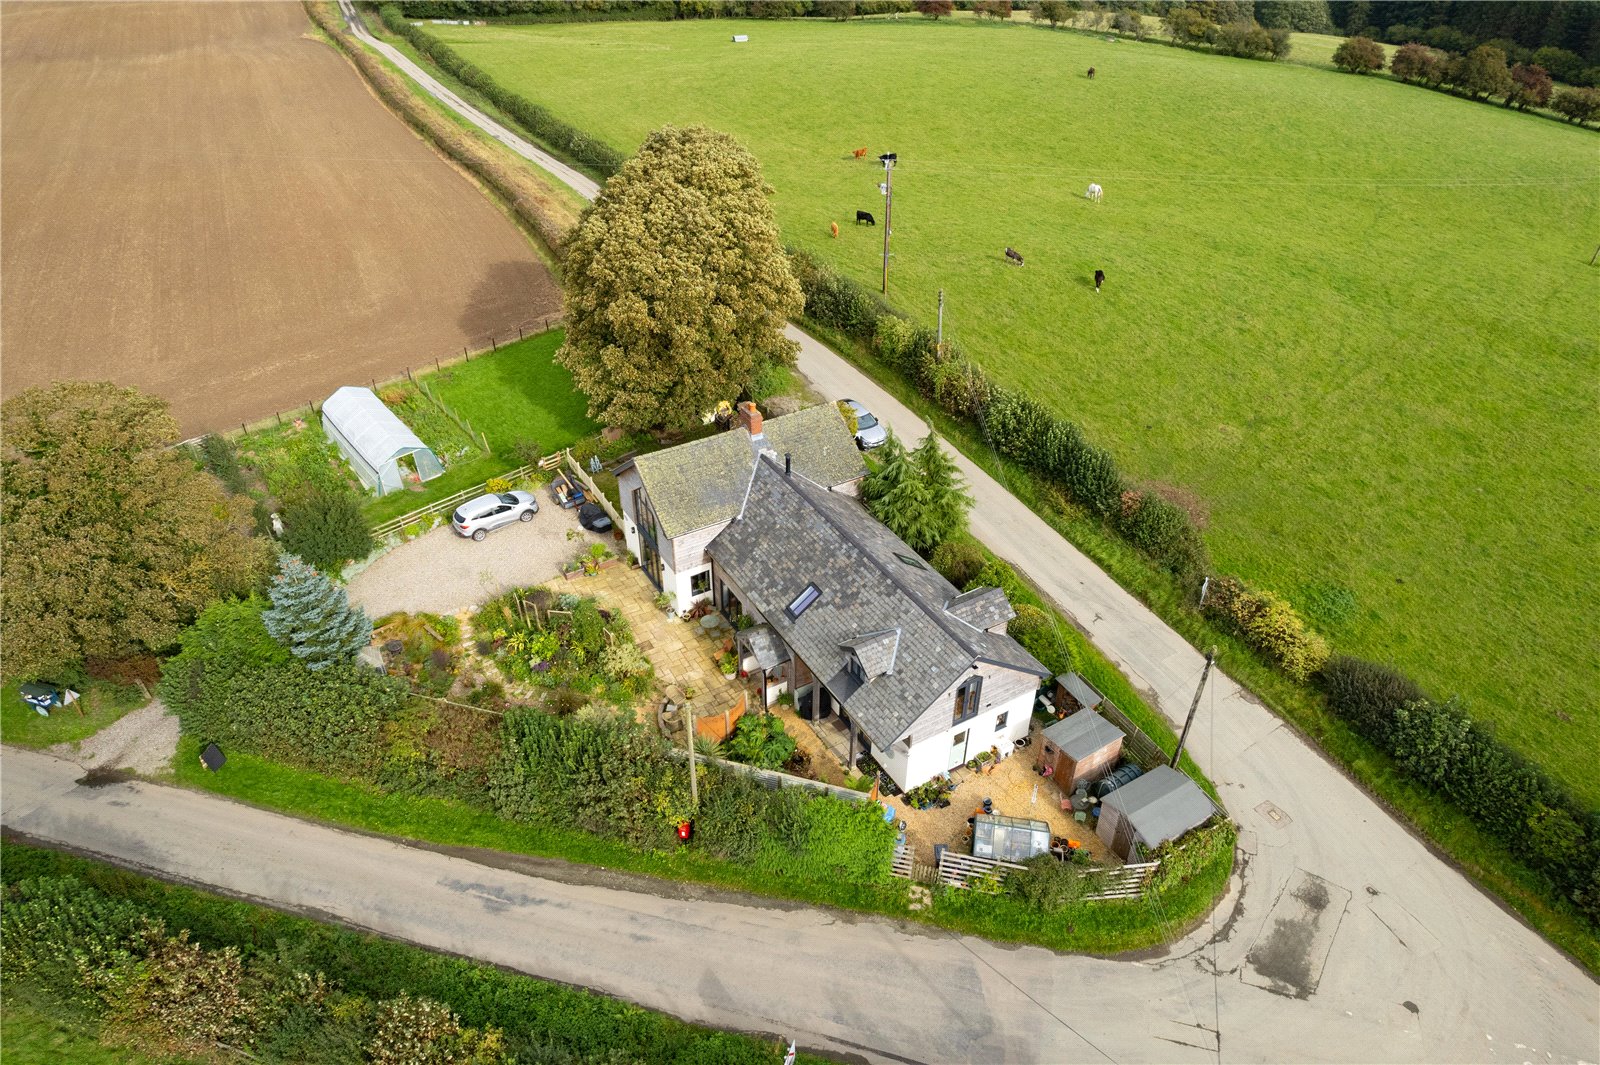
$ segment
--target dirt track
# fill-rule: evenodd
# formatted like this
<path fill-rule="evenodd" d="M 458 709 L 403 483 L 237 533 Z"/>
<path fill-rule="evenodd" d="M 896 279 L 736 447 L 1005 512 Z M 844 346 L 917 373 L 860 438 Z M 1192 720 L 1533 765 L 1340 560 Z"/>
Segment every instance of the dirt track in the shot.
<path fill-rule="evenodd" d="M 186 433 L 224 427 L 323 398 L 338 386 L 393 375 L 558 312 L 560 291 L 519 232 L 493 203 L 377 102 L 344 58 L 318 38 L 298 4 L 4 4 L 0 171 L 5 201 L 0 227 L 0 387 L 5 395 L 55 379 L 108 377 L 169 398 Z"/>

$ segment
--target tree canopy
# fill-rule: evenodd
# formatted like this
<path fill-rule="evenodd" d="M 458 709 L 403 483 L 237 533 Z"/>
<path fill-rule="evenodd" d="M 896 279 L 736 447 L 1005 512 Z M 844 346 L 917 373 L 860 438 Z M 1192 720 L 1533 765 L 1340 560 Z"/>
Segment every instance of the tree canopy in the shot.
<path fill-rule="evenodd" d="M 879 466 L 863 481 L 859 496 L 874 516 L 913 549 L 924 556 L 965 529 L 967 511 L 972 502 L 953 459 L 941 447 L 931 432 L 915 450 L 908 452 L 891 431 L 879 454 Z"/>
<path fill-rule="evenodd" d="M 0 631 L 9 676 L 38 677 L 74 666 L 87 657 L 114 657 L 172 647 L 182 629 L 207 604 L 225 595 L 246 593 L 264 576 L 272 555 L 270 544 L 253 534 L 249 499 L 228 496 L 214 477 L 200 470 L 189 451 L 170 448 L 179 431 L 162 400 L 107 382 L 72 381 L 24 391 L 0 406 L 0 548 L 6 561 L 0 583 L 6 607 Z"/>
<path fill-rule="evenodd" d="M 363 610 L 351 607 L 346 591 L 317 569 L 293 555 L 284 555 L 280 561 L 280 571 L 274 576 L 269 592 L 272 607 L 261 615 L 267 632 L 315 671 L 336 663 L 353 661 L 370 640 L 373 626 Z"/>
<path fill-rule="evenodd" d="M 756 159 L 730 136 L 702 127 L 668 127 L 655 131 L 587 209 L 567 245 L 566 342 L 556 355 L 589 398 L 589 414 L 609 427 L 630 430 L 692 427 L 720 400 L 737 398 L 771 364 L 792 362 L 797 347 L 782 335 L 786 319 L 800 312 L 804 300 L 785 256 Z"/>

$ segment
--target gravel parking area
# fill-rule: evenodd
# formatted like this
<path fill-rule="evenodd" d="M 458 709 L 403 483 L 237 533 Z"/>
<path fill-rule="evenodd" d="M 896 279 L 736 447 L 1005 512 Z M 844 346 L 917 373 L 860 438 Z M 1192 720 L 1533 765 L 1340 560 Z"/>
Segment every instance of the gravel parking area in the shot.
<path fill-rule="evenodd" d="M 483 542 L 473 542 L 444 525 L 391 551 L 351 579 L 348 590 L 352 604 L 363 606 L 374 619 L 396 611 L 449 614 L 481 603 L 513 587 L 539 584 L 558 576 L 561 564 L 598 541 L 616 550 L 609 533 L 599 537 L 580 528 L 575 510 L 564 510 L 543 499 L 540 511 L 530 522 L 509 525 L 490 532 Z"/>

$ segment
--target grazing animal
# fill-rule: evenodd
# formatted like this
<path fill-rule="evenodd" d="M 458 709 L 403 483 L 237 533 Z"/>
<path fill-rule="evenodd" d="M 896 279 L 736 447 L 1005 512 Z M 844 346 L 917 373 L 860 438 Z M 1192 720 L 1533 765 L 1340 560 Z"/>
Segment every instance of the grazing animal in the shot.
<path fill-rule="evenodd" d="M 830 225 L 831 234 L 833 238 L 837 238 L 839 234 L 839 228 L 837 222 L 832 222 Z"/>
<path fill-rule="evenodd" d="M 1004 254 L 1008 262 L 1012 262 L 1019 266 L 1025 265 L 1023 256 L 1011 247 L 1006 247 Z"/>
<path fill-rule="evenodd" d="M 862 159 L 869 150 L 866 146 L 853 151 L 853 157 L 856 159 Z"/>
<path fill-rule="evenodd" d="M 1087 72 L 1087 76 L 1091 81 L 1095 76 L 1095 67 L 1089 67 Z"/>
<path fill-rule="evenodd" d="M 1101 201 L 1103 197 L 1103 191 L 1101 186 L 1096 183 L 1090 183 L 1086 191 L 1085 195 L 1087 199 L 1097 202 Z"/>
<path fill-rule="evenodd" d="M 856 225 L 865 224 L 875 226 L 875 220 L 872 214 L 866 211 L 858 210 L 856 213 Z"/>
<path fill-rule="evenodd" d="M 1104 271 L 1100 269 L 1096 269 L 1094 273 L 1094 286 L 1097 293 L 1100 291 L 1105 279 Z"/>

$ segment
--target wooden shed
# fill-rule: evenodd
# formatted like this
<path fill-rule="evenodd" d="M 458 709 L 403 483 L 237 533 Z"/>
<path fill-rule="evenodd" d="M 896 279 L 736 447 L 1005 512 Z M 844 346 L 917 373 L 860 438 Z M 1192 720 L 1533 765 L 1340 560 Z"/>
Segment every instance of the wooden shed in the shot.
<path fill-rule="evenodd" d="M 1207 821 L 1217 810 L 1205 793 L 1187 776 L 1163 764 L 1111 793 L 1101 802 L 1097 833 L 1115 855 L 1129 862 L 1138 860 L 1166 841 L 1177 838 Z"/>
<path fill-rule="evenodd" d="M 1105 776 L 1116 766 L 1122 754 L 1124 733 L 1092 710 L 1082 710 L 1043 729 L 1036 767 L 1041 773 L 1048 771 L 1063 792 L 1070 793 L 1079 787 Z"/>
<path fill-rule="evenodd" d="M 1053 700 L 1057 717 L 1075 714 L 1080 711 L 1096 709 L 1105 698 L 1097 690 L 1079 675 L 1074 672 L 1069 672 L 1055 677 Z"/>

